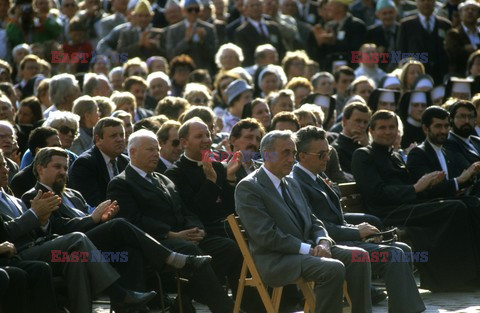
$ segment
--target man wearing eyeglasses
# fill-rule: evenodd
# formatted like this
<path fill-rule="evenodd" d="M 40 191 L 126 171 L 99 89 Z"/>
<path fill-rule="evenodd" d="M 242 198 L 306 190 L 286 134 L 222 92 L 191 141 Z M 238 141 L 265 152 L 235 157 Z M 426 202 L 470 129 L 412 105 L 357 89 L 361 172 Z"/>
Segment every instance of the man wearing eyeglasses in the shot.
<path fill-rule="evenodd" d="M 416 181 L 412 177 L 400 155 L 393 151 L 393 145 L 397 137 L 398 127 L 396 114 L 390 111 L 380 110 L 373 114 L 369 126 L 369 130 L 373 140 L 371 145 L 358 149 L 354 153 L 352 161 L 352 170 L 359 190 L 366 205 L 367 212 L 378 216 L 386 226 L 399 226 L 404 227 L 415 252 L 428 251 L 428 262 L 417 264 L 420 272 L 421 287 L 434 291 L 443 291 L 462 290 L 475 285 L 479 266 L 477 257 L 479 249 L 479 243 L 478 235 L 472 227 L 472 213 L 466 205 L 460 200 L 433 200 L 428 197 L 428 191 L 443 181 L 445 177 L 445 173 L 441 171 L 435 171 L 424 175 Z"/>
<path fill-rule="evenodd" d="M 175 121 L 167 121 L 161 126 L 156 135 L 161 149 L 160 152 L 160 159 L 156 168 L 156 172 L 163 174 L 167 169 L 173 168 L 175 162 L 179 159 L 181 154 L 183 150 L 180 144 L 178 133 L 178 129 L 180 128 L 181 124 Z"/>
<path fill-rule="evenodd" d="M 325 131 L 316 127 L 310 126 L 301 129 L 297 134 L 296 141 L 298 162 L 293 168 L 291 177 L 298 182 L 305 197 L 316 217 L 323 221 L 329 234 L 337 244 L 362 248 L 371 254 L 373 252 L 387 252 L 390 257 L 387 263 L 371 262 L 372 272 L 383 274 L 389 298 L 389 312 L 419 312 L 425 309 L 408 262 L 391 262 L 393 254 L 400 255 L 404 258 L 404 252 L 411 252 L 411 248 L 402 243 L 397 243 L 393 246 L 364 242 L 369 236 L 380 232 L 376 227 L 366 222 L 355 225 L 350 224 L 346 221 L 347 217 L 343 213 L 338 194 L 324 174 L 332 149 L 328 144 Z M 372 291 L 372 302 L 376 302 L 386 297 Z M 363 218 L 367 214 L 359 214 L 358 218 Z"/>
<path fill-rule="evenodd" d="M 185 0 L 183 3 L 183 11 L 184 19 L 181 21 L 169 27 L 166 42 L 166 47 L 167 57 L 171 59 L 176 56 L 183 54 L 189 55 L 194 61 L 197 67 L 207 69 L 211 74 L 214 69 L 214 58 L 218 45 L 217 35 L 214 26 L 200 19 L 199 14 L 203 7 L 202 3 L 198 0 Z"/>

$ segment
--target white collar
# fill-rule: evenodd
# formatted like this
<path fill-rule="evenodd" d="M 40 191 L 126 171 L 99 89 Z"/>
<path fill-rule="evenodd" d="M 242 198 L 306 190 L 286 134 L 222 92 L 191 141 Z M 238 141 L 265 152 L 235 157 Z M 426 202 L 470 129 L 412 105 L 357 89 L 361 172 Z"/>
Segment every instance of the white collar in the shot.
<path fill-rule="evenodd" d="M 427 140 L 432 147 L 438 155 L 439 151 L 441 154 L 442 148 L 442 146 L 437 146 L 439 145 L 433 144 L 427 137 Z"/>
<path fill-rule="evenodd" d="M 257 28 L 262 24 L 265 24 L 265 21 L 263 17 L 258 21 L 256 21 L 252 19 L 249 17 L 247 18 L 248 22 L 249 22 Z"/>
<path fill-rule="evenodd" d="M 427 21 L 427 17 L 423 15 L 420 13 L 418 13 L 420 19 L 423 24 L 425 25 L 426 21 Z M 433 18 L 433 14 L 429 16 L 428 21 L 434 21 L 435 19 Z"/>
<path fill-rule="evenodd" d="M 130 162 L 130 165 L 141 177 L 146 178 L 146 177 L 148 173 L 147 173 L 134 165 Z"/>
<path fill-rule="evenodd" d="M 469 34 L 473 35 L 477 35 L 479 32 L 477 27 L 474 28 L 474 32 L 472 32 L 467 28 L 463 22 L 461 24 L 463 28 L 463 29 L 467 35 Z"/>
<path fill-rule="evenodd" d="M 465 138 L 457 134 L 452 131 L 451 130 L 451 134 L 455 136 L 463 141 L 468 144 L 470 144 L 469 138 L 471 137 L 469 137 Z"/>
<path fill-rule="evenodd" d="M 160 157 L 161 161 L 164 163 L 167 168 L 168 169 L 169 169 L 173 167 L 173 163 L 169 161 L 161 156 Z"/>
<path fill-rule="evenodd" d="M 99 149 L 100 153 L 101 153 L 104 160 L 107 165 L 109 165 L 112 159 L 116 159 L 114 158 L 112 158 L 107 155 L 104 153 Z"/>
<path fill-rule="evenodd" d="M 280 187 L 281 181 L 277 176 L 272 173 L 263 165 L 262 166 L 262 167 L 267 175 L 270 179 L 274 186 L 277 190 L 281 190 Z"/>
<path fill-rule="evenodd" d="M 309 176 L 311 177 L 313 181 L 316 181 L 317 176 L 311 172 L 311 171 L 304 167 L 299 163 L 297 163 L 296 166 L 302 170 Z"/>
<path fill-rule="evenodd" d="M 185 158 L 187 158 L 187 160 L 188 160 L 195 163 L 199 166 L 203 166 L 203 163 L 200 161 L 195 160 L 189 157 L 188 157 L 186 153 L 184 153 Z"/>

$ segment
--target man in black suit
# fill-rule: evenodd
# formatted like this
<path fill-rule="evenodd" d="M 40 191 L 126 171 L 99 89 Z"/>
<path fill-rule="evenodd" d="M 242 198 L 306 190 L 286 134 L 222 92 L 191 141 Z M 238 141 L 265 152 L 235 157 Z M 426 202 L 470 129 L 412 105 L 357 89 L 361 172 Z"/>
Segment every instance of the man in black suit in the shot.
<path fill-rule="evenodd" d="M 424 192 L 444 179 L 444 173 L 437 171 L 424 175 L 417 182 L 412 179 L 401 156 L 391 148 L 397 137 L 398 127 L 396 114 L 390 111 L 379 110 L 372 116 L 369 127 L 373 141 L 371 145 L 355 150 L 352 161 L 352 170 L 358 187 L 367 206 L 367 211 L 380 217 L 385 225 L 405 226 L 415 252 L 428 251 L 428 263 L 418 263 L 421 277 L 421 286 L 426 289 L 435 290 L 455 290 L 471 283 L 476 276 L 470 273 L 477 273 L 478 263 L 476 256 L 478 252 L 478 235 L 472 230 L 469 209 L 462 201 L 456 200 L 429 201 Z"/>
<path fill-rule="evenodd" d="M 189 266 L 197 267 L 209 261 L 209 257 L 190 257 L 176 253 L 166 248 L 144 232 L 124 219 L 112 219 L 118 210 L 118 204 L 109 200 L 103 202 L 93 209 L 91 215 L 87 213 L 89 211 L 88 206 L 80 193 L 73 189 L 65 188 L 66 180 L 66 170 L 68 166 L 67 154 L 61 148 L 43 148 L 38 153 L 34 162 L 34 172 L 38 179 L 36 186 L 23 195 L 22 199 L 25 204 L 35 197 L 38 190 L 45 192 L 52 191 L 61 197 L 62 201 L 59 208 L 50 219 L 50 228 L 52 232 L 62 235 L 78 231 L 85 233 L 98 249 L 108 251 L 121 253 L 126 250 L 129 255 L 128 262 L 123 263 L 116 267 L 121 275 L 125 285 L 130 288 L 138 288 L 144 286 L 137 281 L 143 281 L 142 271 L 143 267 L 142 259 L 149 262 L 157 271 L 161 271 L 165 264 L 178 268 Z"/>
<path fill-rule="evenodd" d="M 10 241 L 17 247 L 18 255 L 22 260 L 33 260 L 46 262 L 50 264 L 54 275 L 61 275 L 67 282 L 70 306 L 71 312 L 92 312 L 92 296 L 104 291 L 109 295 L 113 306 L 119 309 L 134 305 L 141 305 L 151 300 L 155 293 L 137 293 L 121 288 L 117 281 L 120 277 L 110 264 L 102 262 L 92 262 L 90 253 L 98 249 L 86 236 L 78 232 L 62 236 L 57 235 L 52 233 L 49 220 L 51 216 L 59 207 L 61 199 L 51 192 L 38 192 L 30 203 L 30 209 L 19 199 L 4 193 L 7 186 L 7 170 L 3 152 L 0 152 L 0 210 L 0 241 Z M 60 251 L 62 255 L 55 259 L 52 250 Z M 74 253 L 78 261 L 72 262 L 62 261 L 63 257 L 69 260 L 74 258 Z M 87 262 L 79 261 L 81 255 L 87 256 Z"/>
<path fill-rule="evenodd" d="M 9 169 L 8 178 L 9 183 L 10 183 L 14 175 L 18 173 L 19 167 L 11 158 L 13 151 L 13 144 L 16 139 L 15 131 L 12 125 L 9 121 L 4 120 L 0 120 L 0 149 L 2 149 Z"/>
<path fill-rule="evenodd" d="M 243 66 L 250 66 L 254 64 L 254 55 L 256 47 L 260 45 L 270 43 L 275 47 L 281 59 L 284 56 L 285 52 L 282 35 L 278 26 L 275 22 L 265 20 L 262 16 L 263 10 L 263 0 L 245 0 L 244 5 L 244 13 L 247 18 L 246 22 L 245 22 L 235 30 L 234 41 L 243 51 L 244 59 Z"/>
<path fill-rule="evenodd" d="M 480 160 L 470 164 L 465 159 L 456 157 L 456 153 L 452 151 L 448 151 L 442 146 L 447 140 L 450 128 L 449 113 L 445 109 L 438 107 L 428 107 L 422 115 L 422 126 L 427 138 L 422 144 L 412 149 L 408 155 L 407 166 L 414 179 L 418 179 L 425 174 L 435 171 L 443 171 L 445 174 L 445 180 L 432 187 L 428 192 L 431 197 L 452 197 L 461 194 L 462 190 L 470 185 L 471 181 L 480 170 Z"/>
<path fill-rule="evenodd" d="M 106 193 L 108 184 L 112 178 L 124 170 L 129 161 L 128 157 L 122 154 L 125 148 L 125 133 L 122 120 L 110 117 L 106 117 L 99 120 L 95 126 L 93 131 L 94 141 L 94 146 L 80 155 L 78 159 L 71 166 L 69 172 L 69 184 L 73 189 L 77 190 L 82 194 L 89 205 L 95 206 L 106 200 Z"/>
<path fill-rule="evenodd" d="M 397 40 L 397 48 L 402 53 L 428 53 L 428 62 L 424 63 L 426 73 L 433 77 L 436 85 L 443 83 L 443 77 L 447 74 L 449 61 L 444 46 L 444 41 L 446 34 L 451 27 L 451 23 L 446 19 L 433 14 L 435 4 L 435 0 L 416 0 L 418 10 L 418 14 L 404 18 L 400 24 L 400 28 Z"/>
<path fill-rule="evenodd" d="M 181 197 L 172 181 L 165 176 L 154 172 L 159 159 L 158 141 L 152 132 L 145 130 L 139 130 L 130 136 L 128 145 L 131 162 L 122 173 L 111 181 L 108 187 L 108 196 L 118 202 L 122 209 L 119 214 L 147 232 L 166 246 L 181 252 L 191 254 L 201 254 L 205 251 L 213 256 L 212 267 L 206 266 L 190 279 L 187 294 L 200 302 L 207 304 L 213 312 L 232 312 L 233 304 L 222 288 L 215 274 L 222 278 L 226 275 L 232 277 L 236 276 L 236 281 L 230 280 L 232 287 L 237 285 L 242 258 L 238 249 L 232 240 L 216 236 L 210 233 L 206 233 L 202 222 L 185 207 Z"/>
<path fill-rule="evenodd" d="M 357 149 L 369 145 L 369 136 L 367 132 L 368 124 L 371 116 L 371 112 L 368 106 L 360 102 L 354 102 L 347 105 L 343 110 L 342 123 L 343 129 L 339 136 L 331 145 L 336 149 L 342 170 L 348 173 L 352 173 L 351 165 L 353 153 Z"/>
<path fill-rule="evenodd" d="M 447 151 L 455 155 L 455 162 L 457 163 L 461 170 L 466 169 L 472 164 L 480 160 L 480 138 L 475 136 L 475 124 L 477 113 L 474 105 L 469 101 L 459 100 L 450 107 L 450 122 L 452 128 L 445 143 L 445 147 Z"/>
<path fill-rule="evenodd" d="M 461 22 L 458 26 L 448 31 L 445 40 L 445 48 L 450 60 L 449 73 L 453 76 L 463 77 L 466 75 L 467 65 L 467 61 L 470 54 L 480 47 L 480 35 L 477 29 L 476 22 L 480 15 L 480 5 L 475 1 L 466 1 L 458 4 Z"/>
<path fill-rule="evenodd" d="M 264 127 L 257 120 L 249 118 L 238 121 L 233 127 L 230 134 L 229 139 L 233 152 L 241 151 L 241 156 L 240 156 L 242 164 L 236 173 L 236 181 L 237 183 L 249 174 L 260 167 L 262 162 L 258 160 L 260 157 L 259 148 L 261 139 L 265 133 Z"/>
<path fill-rule="evenodd" d="M 325 24 L 325 28 L 319 25 L 313 26 L 311 37 L 307 44 L 309 56 L 320 64 L 321 69 L 326 70 L 331 72 L 333 62 L 339 60 L 345 61 L 351 65 L 351 51 L 358 51 L 365 40 L 366 30 L 365 22 L 351 15 L 348 11 L 349 0 L 329 0 L 326 6 L 326 10 L 327 14 L 331 20 Z"/>
<path fill-rule="evenodd" d="M 210 157 L 212 141 L 208 126 L 200 119 L 196 117 L 184 123 L 179 130 L 179 138 L 184 149 L 184 153 L 171 169 L 166 171 L 165 175 L 173 181 L 181 197 L 185 201 L 187 209 L 197 215 L 201 220 L 207 233 L 217 235 L 229 237 L 225 219 L 230 214 L 234 213 L 234 189 L 236 181 L 236 172 L 241 166 L 241 157 L 234 155 L 226 167 L 222 162 L 212 161 Z"/>
<path fill-rule="evenodd" d="M 160 147 L 160 159 L 156 168 L 156 172 L 163 174 L 166 170 L 172 168 L 174 163 L 179 159 L 182 152 L 182 147 L 178 135 L 178 129 L 180 128 L 181 124 L 175 121 L 167 121 L 160 127 L 156 134 Z"/>
<path fill-rule="evenodd" d="M 345 221 L 338 194 L 331 187 L 328 182 L 322 175 L 326 168 L 331 147 L 329 147 L 325 131 L 313 126 L 309 126 L 301 129 L 297 134 L 296 141 L 298 162 L 293 168 L 291 175 L 299 184 L 306 199 L 316 217 L 323 221 L 329 234 L 337 244 L 357 247 L 367 250 L 372 260 L 372 253 L 388 252 L 388 263 L 370 262 L 373 272 L 384 274 L 387 291 L 389 296 L 389 312 L 421 312 L 425 309 L 410 268 L 409 262 L 394 262 L 396 256 L 406 257 L 405 252 L 411 253 L 410 249 L 406 244 L 396 243 L 400 246 L 381 245 L 363 241 L 379 232 L 377 228 L 367 223 L 363 223 L 356 225 L 349 224 Z"/>
<path fill-rule="evenodd" d="M 382 22 L 379 24 L 373 24 L 367 28 L 366 39 L 366 43 L 375 43 L 380 53 L 386 52 L 390 53 L 388 60 L 391 60 L 391 52 L 396 50 L 396 42 L 400 24 L 396 22 L 397 10 L 393 0 L 381 0 L 377 2 L 375 16 Z M 380 63 L 379 66 L 384 70 L 393 70 L 396 66 L 396 64 L 388 62 L 389 63 Z"/>
<path fill-rule="evenodd" d="M 61 147 L 61 142 L 57 130 L 53 128 L 49 127 L 38 127 L 31 132 L 28 143 L 28 147 L 34 157 L 38 149 L 45 147 Z M 33 172 L 33 162 L 24 168 L 14 176 L 10 184 L 10 187 L 16 197 L 20 198 L 25 192 L 34 187 L 36 182 L 36 178 Z"/>

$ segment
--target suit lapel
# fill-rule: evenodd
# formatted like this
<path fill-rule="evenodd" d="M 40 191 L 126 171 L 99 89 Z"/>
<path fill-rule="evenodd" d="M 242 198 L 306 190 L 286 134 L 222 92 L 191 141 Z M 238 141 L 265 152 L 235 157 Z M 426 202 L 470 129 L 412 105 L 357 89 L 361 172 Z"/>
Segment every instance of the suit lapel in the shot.
<path fill-rule="evenodd" d="M 129 164 L 126 169 L 126 171 L 133 180 L 140 185 L 149 190 L 160 196 L 169 203 L 172 204 L 172 196 L 167 189 L 159 177 L 159 174 L 155 173 L 153 173 L 154 178 L 156 179 L 162 188 L 157 187 L 146 179 L 147 178 L 141 177 Z"/>
<path fill-rule="evenodd" d="M 95 146 L 93 150 L 94 153 L 97 160 L 97 163 L 100 164 L 101 171 L 102 173 L 102 177 L 107 185 L 110 180 L 110 176 L 104 159 L 103 156 L 98 148 Z"/>
<path fill-rule="evenodd" d="M 283 210 L 288 217 L 295 225 L 300 231 L 303 235 L 303 230 L 300 224 L 296 217 L 290 208 L 289 208 L 284 200 L 277 190 L 268 176 L 265 171 L 261 168 L 258 173 L 258 180 L 261 185 L 266 189 L 265 194 L 273 195 L 273 197 L 276 201 L 278 203 L 277 207 Z M 292 199 L 296 205 L 297 205 L 296 199 Z M 293 192 L 290 190 L 291 194 Z M 292 197 L 293 198 L 293 194 Z"/>
<path fill-rule="evenodd" d="M 431 163 L 434 164 L 434 170 L 443 170 L 441 166 L 440 162 L 435 151 L 431 145 L 428 141 L 425 141 L 425 152 Z M 445 157 L 445 152 L 444 155 Z"/>

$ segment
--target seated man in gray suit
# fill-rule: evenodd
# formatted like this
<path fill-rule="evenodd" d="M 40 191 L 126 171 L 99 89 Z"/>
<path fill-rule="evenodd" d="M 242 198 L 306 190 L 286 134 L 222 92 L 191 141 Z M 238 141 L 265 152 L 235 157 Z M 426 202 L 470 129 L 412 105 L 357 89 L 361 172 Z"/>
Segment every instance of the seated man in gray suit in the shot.
<path fill-rule="evenodd" d="M 369 235 L 377 234 L 379 229 L 367 223 L 363 223 L 356 225 L 347 224 L 344 218 L 339 199 L 339 195 L 330 187 L 328 182 L 322 174 L 326 167 L 331 149 L 326 138 L 325 131 L 317 127 L 309 126 L 301 129 L 297 134 L 296 145 L 298 150 L 297 157 L 298 163 L 294 166 L 291 176 L 299 183 L 304 195 L 317 218 L 323 221 L 331 237 L 338 243 L 349 246 L 359 247 L 371 253 L 388 252 L 388 262 L 371 262 L 372 270 L 384 275 L 387 290 L 389 297 L 389 312 L 419 312 L 426 309 L 419 294 L 410 266 L 409 262 L 398 262 L 392 261 L 393 255 L 397 255 L 400 260 L 408 260 L 408 256 L 403 251 L 410 252 L 410 248 L 406 244 L 396 243 L 397 247 L 365 242 Z"/>
<path fill-rule="evenodd" d="M 287 176 L 292 169 L 296 152 L 293 134 L 289 131 L 272 131 L 262 138 L 260 150 L 263 155 L 264 165 L 249 175 L 238 184 L 235 194 L 236 209 L 247 231 L 254 260 L 262 278 L 268 286 L 280 286 L 289 284 L 299 278 L 315 281 L 315 291 L 316 297 L 315 312 L 342 312 L 342 286 L 345 278 L 348 285 L 348 290 L 352 300 L 352 312 L 371 312 L 370 286 L 370 264 L 363 262 L 352 262 L 352 255 L 366 253 L 364 249 L 335 245 L 325 229 L 322 222 L 315 217 L 295 180 Z"/>

